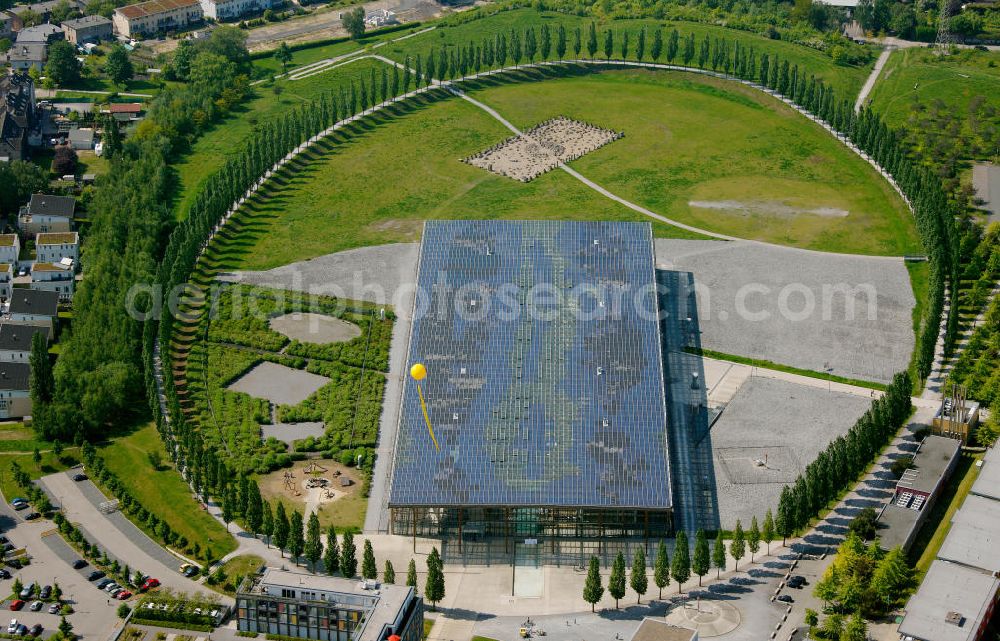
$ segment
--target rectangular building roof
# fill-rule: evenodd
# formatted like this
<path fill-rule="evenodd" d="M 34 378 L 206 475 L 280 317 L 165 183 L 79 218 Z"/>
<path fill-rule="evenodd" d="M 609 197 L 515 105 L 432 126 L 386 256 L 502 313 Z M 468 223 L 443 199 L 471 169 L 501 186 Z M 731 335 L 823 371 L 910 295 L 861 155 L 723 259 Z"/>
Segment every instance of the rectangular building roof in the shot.
<path fill-rule="evenodd" d="M 29 388 L 30 366 L 28 363 L 13 362 L 0 362 L 0 391 L 27 391 Z"/>
<path fill-rule="evenodd" d="M 1000 448 L 995 446 L 986 452 L 978 477 L 971 489 L 972 494 L 989 498 L 996 500 L 1000 500 Z"/>
<path fill-rule="evenodd" d="M 905 471 L 897 486 L 899 487 L 931 494 L 941 482 L 946 471 L 954 458 L 959 452 L 961 445 L 959 440 L 933 435 L 929 435 L 923 441 L 913 460 L 913 467 Z"/>
<path fill-rule="evenodd" d="M 407 364 L 425 363 L 428 374 L 421 386 L 440 451 L 428 433 L 416 384 L 406 381 L 389 505 L 479 505 L 667 509 L 671 506 L 662 369 L 651 226 L 643 223 L 526 221 L 428 221 L 425 226 L 419 264 L 417 301 Z"/>
<path fill-rule="evenodd" d="M 1000 501 L 969 494 L 952 520 L 952 525 L 938 553 L 938 558 L 993 572 L 1000 572 Z"/>
<path fill-rule="evenodd" d="M 36 247 L 40 245 L 51 245 L 74 244 L 78 243 L 78 236 L 77 232 L 46 232 L 36 234 Z"/>
<path fill-rule="evenodd" d="M 109 107 L 110 113 L 122 113 L 137 114 L 142 111 L 142 103 L 112 103 Z"/>
<path fill-rule="evenodd" d="M 136 19 L 167 12 L 187 7 L 200 6 L 199 0 L 147 0 L 147 1 L 119 8 L 115 11 L 129 19 Z"/>
<path fill-rule="evenodd" d="M 58 310 L 59 296 L 58 292 L 47 291 L 18 288 L 12 290 L 9 312 L 12 314 L 57 316 Z"/>
<path fill-rule="evenodd" d="M 33 194 L 30 199 L 27 210 L 29 214 L 38 215 L 46 215 L 73 218 L 74 214 L 76 201 L 73 197 L 69 197 L 41 194 Z"/>
<path fill-rule="evenodd" d="M 877 526 L 880 546 L 887 551 L 899 546 L 905 546 L 921 512 L 907 507 L 901 507 L 890 502 L 882 511 L 879 516 Z"/>
<path fill-rule="evenodd" d="M 77 30 L 84 28 L 99 26 L 110 26 L 112 21 L 98 14 L 94 14 L 75 19 L 66 20 L 61 23 L 61 27 Z"/>
<path fill-rule="evenodd" d="M 260 577 L 255 578 L 243 594 L 269 594 L 269 586 L 299 590 L 336 593 L 345 596 L 335 599 L 338 604 L 365 611 L 363 627 L 354 631 L 352 638 L 358 641 L 381 641 L 383 630 L 396 623 L 401 611 L 416 593 L 413 588 L 401 585 L 379 584 L 377 589 L 364 589 L 364 583 L 357 580 L 303 573 L 267 567 Z M 299 593 L 295 599 L 305 602 L 309 600 Z M 316 600 L 322 601 L 321 595 L 317 595 Z"/>
<path fill-rule="evenodd" d="M 995 597 L 1000 586 L 1000 580 L 982 571 L 963 567 L 946 561 L 936 560 L 932 564 L 917 592 L 907 603 L 905 616 L 898 629 L 899 634 L 910 636 L 921 641 L 970 641 L 975 638 L 987 607 Z"/>
<path fill-rule="evenodd" d="M 0 246 L 8 247 L 13 246 L 17 238 L 17 234 L 0 234 Z"/>
<path fill-rule="evenodd" d="M 48 337 L 48 331 L 45 327 L 5 323 L 0 326 L 0 350 L 27 352 L 31 350 L 32 342 L 34 334 L 40 333 Z"/>

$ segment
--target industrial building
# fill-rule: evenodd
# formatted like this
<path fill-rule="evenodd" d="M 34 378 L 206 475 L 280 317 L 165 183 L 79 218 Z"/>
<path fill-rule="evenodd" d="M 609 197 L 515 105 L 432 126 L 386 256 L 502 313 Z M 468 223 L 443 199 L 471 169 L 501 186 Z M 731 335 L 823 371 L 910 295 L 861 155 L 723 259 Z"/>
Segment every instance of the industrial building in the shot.
<path fill-rule="evenodd" d="M 607 561 L 620 551 L 671 535 L 673 527 L 664 376 L 651 225 L 639 223 L 527 221 L 428 221 L 422 238 L 407 366 L 422 362 L 428 374 L 421 383 L 409 379 L 404 390 L 388 505 L 393 534 L 441 538 L 443 556 L 465 562 L 581 563 L 594 554 Z"/>
<path fill-rule="evenodd" d="M 236 614 L 238 629 L 242 632 L 332 641 L 419 641 L 423 632 L 423 601 L 412 587 L 386 584 L 302 573 L 267 567 L 262 573 L 248 576 L 238 588 Z"/>

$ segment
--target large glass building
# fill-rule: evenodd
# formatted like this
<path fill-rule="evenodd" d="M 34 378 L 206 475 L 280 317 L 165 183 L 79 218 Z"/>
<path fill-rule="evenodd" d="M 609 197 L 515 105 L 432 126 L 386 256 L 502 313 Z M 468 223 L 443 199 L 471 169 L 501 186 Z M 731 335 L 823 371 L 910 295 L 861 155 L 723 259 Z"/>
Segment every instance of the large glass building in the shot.
<path fill-rule="evenodd" d="M 670 535 L 673 526 L 660 327 L 651 227 L 642 223 L 517 221 L 431 221 L 424 228 L 407 366 L 422 362 L 428 374 L 420 383 L 408 378 L 403 397 L 389 502 L 393 534 L 441 538 L 445 556 L 453 561 L 582 563 L 593 554 L 606 559 L 625 549 Z"/>

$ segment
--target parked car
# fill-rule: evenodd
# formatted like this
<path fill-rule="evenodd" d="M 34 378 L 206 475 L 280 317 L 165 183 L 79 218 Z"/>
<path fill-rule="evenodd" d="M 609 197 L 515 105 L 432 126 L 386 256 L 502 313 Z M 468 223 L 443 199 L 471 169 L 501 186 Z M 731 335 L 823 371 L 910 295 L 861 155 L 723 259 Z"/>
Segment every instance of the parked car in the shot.
<path fill-rule="evenodd" d="M 42 587 L 40 593 L 40 597 L 43 601 L 49 599 L 52 593 L 52 585 L 46 585 Z"/>
<path fill-rule="evenodd" d="M 25 602 L 20 599 L 16 599 L 10 603 L 9 608 L 10 610 L 15 611 L 19 610 L 23 608 Z"/>
<path fill-rule="evenodd" d="M 31 611 L 36 612 L 41 610 L 43 606 L 43 602 L 39 600 L 35 600 L 37 601 L 32 602 L 29 608 Z"/>
<path fill-rule="evenodd" d="M 5 536 L 0 535 L 0 544 L 4 544 L 9 543 L 9 539 Z"/>
<path fill-rule="evenodd" d="M 35 623 L 32 627 L 29 632 L 31 635 L 36 637 L 40 635 L 43 630 L 43 626 L 39 623 Z"/>
<path fill-rule="evenodd" d="M 8 566 L 16 569 L 20 569 L 23 565 L 20 559 L 16 558 L 6 559 L 5 562 Z"/>
<path fill-rule="evenodd" d="M 127 590 L 123 590 L 116 595 L 115 595 L 117 599 L 121 600 L 125 600 L 131 597 L 132 593 Z"/>
<path fill-rule="evenodd" d="M 23 624 L 19 624 L 19 625 L 15 634 L 19 636 L 23 636 L 27 634 L 28 630 L 27 626 Z"/>
<path fill-rule="evenodd" d="M 776 600 L 785 603 L 792 603 L 794 602 L 794 598 L 787 594 L 782 594 L 776 598 Z"/>
<path fill-rule="evenodd" d="M 29 503 L 27 499 L 23 497 L 15 497 L 15 498 L 11 500 L 11 505 L 25 504 Z"/>
<path fill-rule="evenodd" d="M 53 603 L 48 607 L 48 612 L 51 614 L 57 614 L 60 612 L 61 608 L 61 604 L 59 603 Z"/>
<path fill-rule="evenodd" d="M 22 599 L 26 599 L 32 596 L 33 590 L 33 586 L 29 585 L 24 587 L 23 588 L 18 596 Z"/>
<path fill-rule="evenodd" d="M 10 623 L 7 629 L 8 634 L 13 634 L 16 630 L 19 624 L 16 618 L 12 619 L 11 619 Z"/>
<path fill-rule="evenodd" d="M 104 578 L 97 582 L 96 585 L 97 588 L 103 590 L 109 585 L 114 582 L 110 579 Z"/>
<path fill-rule="evenodd" d="M 82 473 L 77 473 L 71 478 L 75 481 L 78 482 L 83 481 L 88 479 L 87 475 Z"/>
<path fill-rule="evenodd" d="M 199 570 L 195 565 L 191 565 L 183 571 L 183 575 L 190 578 L 199 572 Z"/>
<path fill-rule="evenodd" d="M 21 510 L 25 509 L 29 507 L 29 505 L 26 501 L 21 503 L 12 503 L 12 507 L 16 510 Z"/>
<path fill-rule="evenodd" d="M 116 589 L 120 588 L 120 587 L 117 583 L 112 581 L 112 582 L 105 586 L 104 590 L 109 593 Z"/>
<path fill-rule="evenodd" d="M 99 570 L 95 570 L 90 573 L 88 577 L 88 581 L 96 581 L 105 577 L 105 573 Z"/>
<path fill-rule="evenodd" d="M 82 559 L 77 559 L 77 560 L 73 562 L 72 567 L 75 569 L 80 569 L 85 567 L 88 565 L 87 561 L 86 561 Z"/>
<path fill-rule="evenodd" d="M 25 515 L 24 519 L 29 521 L 37 519 L 42 515 L 38 512 L 34 511 Z"/>
<path fill-rule="evenodd" d="M 15 549 L 15 547 L 12 543 L 9 542 L 0 544 L 0 549 L 1 547 L 4 552 L 8 552 Z"/>
<path fill-rule="evenodd" d="M 0 579 L 10 579 L 11 577 L 11 573 L 5 569 L 0 569 Z"/>
<path fill-rule="evenodd" d="M 160 586 L 160 581 L 155 578 L 149 578 L 142 584 L 141 589 L 146 590 L 158 587 Z"/>

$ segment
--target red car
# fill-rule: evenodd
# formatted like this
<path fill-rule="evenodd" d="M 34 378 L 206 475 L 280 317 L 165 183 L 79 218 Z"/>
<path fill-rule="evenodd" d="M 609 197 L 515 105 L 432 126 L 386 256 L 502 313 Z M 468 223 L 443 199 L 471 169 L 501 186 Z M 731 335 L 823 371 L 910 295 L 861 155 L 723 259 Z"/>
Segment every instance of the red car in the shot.
<path fill-rule="evenodd" d="M 154 578 L 148 578 L 143 584 L 141 588 L 143 591 L 154 588 L 159 587 L 160 583 L 158 579 Z"/>
<path fill-rule="evenodd" d="M 23 600 L 18 599 L 11 602 L 9 608 L 13 611 L 20 610 L 24 607 L 25 603 Z"/>
<path fill-rule="evenodd" d="M 132 593 L 126 590 L 121 591 L 116 597 L 117 599 L 121 600 L 125 600 L 131 597 Z"/>

